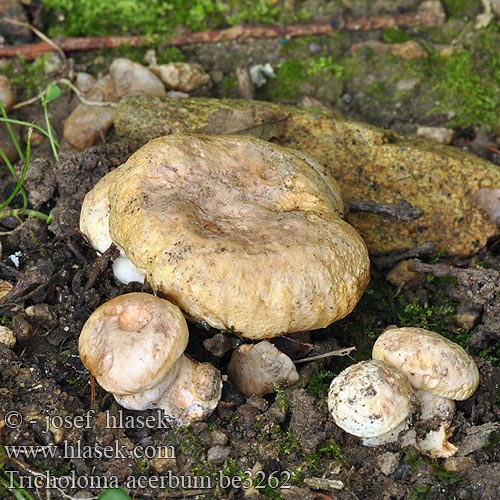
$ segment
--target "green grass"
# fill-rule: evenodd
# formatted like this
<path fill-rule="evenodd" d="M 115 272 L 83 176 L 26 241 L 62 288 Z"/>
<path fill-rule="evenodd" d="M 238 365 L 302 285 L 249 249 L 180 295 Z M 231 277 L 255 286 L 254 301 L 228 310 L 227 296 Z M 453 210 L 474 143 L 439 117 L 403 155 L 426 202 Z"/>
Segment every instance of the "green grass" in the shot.
<path fill-rule="evenodd" d="M 4 152 L 0 147 L 0 156 L 16 183 L 16 185 L 10 194 L 6 199 L 0 202 L 0 220 L 10 217 L 19 218 L 23 216 L 34 217 L 40 218 L 48 224 L 52 223 L 52 216 L 39 211 L 28 208 L 28 199 L 27 194 L 23 186 L 29 169 L 31 157 L 31 135 L 33 130 L 36 130 L 48 138 L 55 160 L 59 160 L 58 149 L 59 145 L 56 141 L 54 137 L 49 117 L 48 108 L 48 104 L 61 96 L 61 90 L 56 84 L 51 84 L 44 92 L 40 93 L 40 99 L 44 114 L 46 125 L 45 129 L 31 123 L 10 118 L 7 114 L 6 109 L 0 100 L 0 123 L 4 123 L 8 134 L 15 147 L 19 158 L 23 163 L 21 174 L 18 176 L 12 163 Z M 21 125 L 28 128 L 27 139 L 25 149 L 23 149 L 12 127 L 14 125 Z M 9 207 L 10 204 L 20 192 L 23 202 L 21 208 L 13 208 Z"/>

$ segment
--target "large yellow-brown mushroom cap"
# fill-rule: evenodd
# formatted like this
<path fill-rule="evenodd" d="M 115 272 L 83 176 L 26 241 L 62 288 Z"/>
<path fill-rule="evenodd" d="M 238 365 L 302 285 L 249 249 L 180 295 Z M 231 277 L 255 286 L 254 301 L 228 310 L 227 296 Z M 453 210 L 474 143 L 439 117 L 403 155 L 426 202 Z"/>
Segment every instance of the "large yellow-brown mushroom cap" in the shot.
<path fill-rule="evenodd" d="M 109 189 L 109 228 L 111 238 L 137 267 L 146 271 L 146 277 L 152 288 L 176 304 L 192 319 L 205 322 L 216 328 L 236 331 L 249 338 L 265 338 L 296 331 L 322 328 L 347 315 L 355 307 L 369 280 L 369 261 L 365 244 L 355 230 L 341 218 L 343 206 L 335 180 L 316 164 L 287 149 L 254 138 L 242 136 L 210 136 L 183 134 L 155 139 L 136 152 L 120 169 Z"/>

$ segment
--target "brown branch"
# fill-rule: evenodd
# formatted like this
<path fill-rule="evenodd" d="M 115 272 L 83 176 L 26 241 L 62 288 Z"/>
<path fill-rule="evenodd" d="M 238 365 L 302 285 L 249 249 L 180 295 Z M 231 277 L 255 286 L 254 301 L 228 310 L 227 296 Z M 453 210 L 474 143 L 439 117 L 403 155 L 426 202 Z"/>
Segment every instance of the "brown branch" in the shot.
<path fill-rule="evenodd" d="M 396 221 L 411 222 L 419 218 L 424 214 L 423 210 L 413 207 L 410 203 L 405 200 L 402 201 L 398 204 L 384 204 L 376 202 L 364 200 L 354 201 L 346 201 L 346 207 L 349 212 L 366 212 L 375 214 L 391 221 Z"/>
<path fill-rule="evenodd" d="M 328 35 L 337 30 L 359 31 L 381 29 L 395 27 L 408 28 L 418 26 L 428 27 L 442 24 L 444 20 L 444 15 L 442 11 L 430 9 L 419 9 L 421 10 L 401 14 L 349 19 L 345 21 L 272 26 L 235 26 L 227 29 L 184 33 L 172 38 L 165 43 L 166 46 L 180 46 L 196 44 L 232 41 L 236 40 L 286 38 L 317 35 Z M 100 37 L 66 37 L 57 42 L 57 46 L 64 51 L 85 51 L 116 48 L 124 45 L 139 46 L 161 41 L 161 36 L 122 36 Z M 0 47 L 0 57 L 13 57 L 21 55 L 28 59 L 33 59 L 48 52 L 52 52 L 56 50 L 53 43 L 41 42 L 40 43 Z"/>

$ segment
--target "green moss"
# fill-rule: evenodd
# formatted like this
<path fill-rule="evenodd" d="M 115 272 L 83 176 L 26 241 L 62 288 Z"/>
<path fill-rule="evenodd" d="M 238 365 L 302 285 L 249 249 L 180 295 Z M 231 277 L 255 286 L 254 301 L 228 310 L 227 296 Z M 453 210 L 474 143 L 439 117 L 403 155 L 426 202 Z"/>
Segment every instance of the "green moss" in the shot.
<path fill-rule="evenodd" d="M 389 43 L 400 43 L 405 42 L 411 39 L 411 36 L 405 31 L 396 27 L 391 28 L 387 28 L 382 31 L 382 38 L 384 42 Z"/>
<path fill-rule="evenodd" d="M 328 391 L 330 385 L 335 375 L 332 371 L 321 371 L 314 374 L 309 381 L 306 388 L 307 392 L 311 395 L 318 398 L 325 397 Z"/>
<path fill-rule="evenodd" d="M 500 101 L 500 90 L 498 86 L 498 81 L 500 77 L 500 55 L 492 53 L 486 62 L 479 60 L 472 52 L 460 52 L 448 57 L 444 57 L 435 55 L 428 60 L 435 70 L 435 84 L 432 92 L 440 101 L 430 113 L 448 113 L 452 110 L 455 115 L 448 124 L 453 127 L 469 127 L 482 124 L 491 129 L 495 129 L 499 123 Z"/>
<path fill-rule="evenodd" d="M 344 464 L 348 464 L 340 448 L 337 444 L 330 441 L 325 441 L 318 449 L 315 453 L 305 455 L 305 467 L 313 474 L 320 474 L 324 467 L 323 460 L 342 462 Z"/>
<path fill-rule="evenodd" d="M 433 297 L 429 302 L 421 303 L 415 300 L 410 301 L 403 295 L 399 295 L 395 303 L 395 310 L 397 318 L 396 324 L 403 327 L 410 326 L 424 328 L 433 330 L 439 333 L 445 333 L 453 328 L 457 309 L 457 305 L 451 302 L 449 299 Z"/>
<path fill-rule="evenodd" d="M 264 89 L 265 95 L 272 100 L 296 100 L 301 94 L 301 86 L 307 78 L 306 69 L 307 66 L 305 61 L 292 59 L 283 61 L 275 68 L 276 78 L 269 80 Z"/>
<path fill-rule="evenodd" d="M 478 14 L 481 10 L 481 3 L 477 0 L 469 1 L 471 0 L 443 0 L 442 3 L 444 7 L 446 14 L 448 18 L 470 18 Z"/>
<path fill-rule="evenodd" d="M 105 0 L 94 0 L 90 2 L 83 2 L 79 0 L 44 0 L 49 19 L 54 19 L 49 31 L 51 36 L 60 35 L 82 36 L 124 34 L 171 34 L 176 27 L 181 25 L 193 30 L 213 29 L 243 23 L 276 24 L 283 14 L 302 22 L 309 18 L 312 13 L 291 1 L 284 10 L 272 0 L 226 0 L 144 0 L 140 2 L 133 0 L 116 0 L 112 2 Z"/>
<path fill-rule="evenodd" d="M 28 61 L 19 56 L 17 65 L 10 65 L 6 72 L 6 74 L 14 86 L 23 90 L 24 95 L 26 98 L 30 98 L 39 93 L 47 84 L 49 80 L 44 70 L 44 65 L 48 55 L 44 55 L 32 61 Z"/>
<path fill-rule="evenodd" d="M 332 56 L 325 57 L 321 56 L 312 59 L 308 66 L 307 71 L 307 76 L 329 76 L 337 78 L 342 78 L 344 74 L 344 69 L 342 65 L 335 61 Z"/>

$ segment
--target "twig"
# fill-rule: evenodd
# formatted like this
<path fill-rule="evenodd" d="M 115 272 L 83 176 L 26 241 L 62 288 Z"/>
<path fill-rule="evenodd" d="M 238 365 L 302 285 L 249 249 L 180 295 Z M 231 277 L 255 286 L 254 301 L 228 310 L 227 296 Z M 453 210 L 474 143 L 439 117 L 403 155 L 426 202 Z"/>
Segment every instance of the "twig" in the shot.
<path fill-rule="evenodd" d="M 388 254 L 389 255 L 372 256 L 372 261 L 378 269 L 384 269 L 392 267 L 400 261 L 412 258 L 426 256 L 431 256 L 436 252 L 432 242 L 426 242 L 421 245 L 401 252 Z"/>
<path fill-rule="evenodd" d="M 250 39 L 264 39 L 287 38 L 317 35 L 329 35 L 339 30 L 356 31 L 374 30 L 397 27 L 406 28 L 418 26 L 427 27 L 441 25 L 445 19 L 442 11 L 430 9 L 419 10 L 395 15 L 373 16 L 329 22 L 278 26 L 236 26 L 225 29 L 181 34 L 172 38 L 164 43 L 165 46 L 181 46 L 197 44 L 233 41 L 242 41 Z M 134 47 L 163 41 L 159 35 L 145 36 L 78 37 L 69 37 L 61 39 L 55 48 L 55 42 L 49 41 L 33 44 L 0 47 L 0 57 L 14 57 L 22 55 L 28 59 L 33 59 L 48 52 L 59 51 L 87 51 L 105 48 L 111 49 L 126 45 Z"/>
<path fill-rule="evenodd" d="M 318 355 L 300 359 L 294 361 L 295 364 L 299 364 L 318 360 L 323 359 L 334 356 L 347 356 L 357 348 L 353 346 L 351 347 L 345 348 Z"/>
<path fill-rule="evenodd" d="M 9 23 L 20 26 L 25 27 L 29 29 L 47 44 L 53 48 L 50 52 L 58 52 L 61 58 L 66 69 L 69 67 L 66 56 L 63 49 L 42 32 L 32 25 L 31 24 L 16 20 L 7 18 L 2 19 Z"/>
<path fill-rule="evenodd" d="M 366 212 L 375 214 L 391 221 L 395 221 L 399 220 L 405 222 L 411 222 L 419 218 L 424 214 L 423 210 L 413 207 L 408 201 L 404 200 L 397 204 L 384 204 L 371 201 L 362 200 L 358 201 L 347 201 L 346 204 L 349 212 Z"/>

